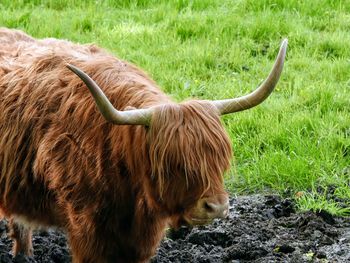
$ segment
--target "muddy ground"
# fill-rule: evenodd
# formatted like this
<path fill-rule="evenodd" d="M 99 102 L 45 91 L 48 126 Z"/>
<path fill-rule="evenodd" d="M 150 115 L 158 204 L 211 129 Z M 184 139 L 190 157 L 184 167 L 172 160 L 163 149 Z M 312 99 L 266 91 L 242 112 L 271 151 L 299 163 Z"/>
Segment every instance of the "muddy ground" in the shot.
<path fill-rule="evenodd" d="M 336 218 L 325 212 L 315 213 L 309 212 L 296 214 L 292 202 L 287 199 L 282 199 L 277 196 L 247 196 L 234 198 L 231 201 L 230 215 L 228 219 L 215 221 L 212 225 L 193 229 L 183 228 L 177 231 L 170 231 L 162 243 L 156 256 L 152 259 L 151 263 L 186 262 L 216 263 L 223 262 L 291 262 L 295 263 L 302 262 L 350 262 L 350 218 Z M 37 231 L 33 239 L 35 254 L 33 259 L 22 256 L 13 258 L 10 252 L 11 242 L 6 236 L 6 221 L 1 221 L 0 226 L 0 263 L 6 263 L 15 262 L 20 263 L 24 262 L 61 263 L 71 262 L 68 247 L 63 233 L 51 230 L 47 231 Z"/>

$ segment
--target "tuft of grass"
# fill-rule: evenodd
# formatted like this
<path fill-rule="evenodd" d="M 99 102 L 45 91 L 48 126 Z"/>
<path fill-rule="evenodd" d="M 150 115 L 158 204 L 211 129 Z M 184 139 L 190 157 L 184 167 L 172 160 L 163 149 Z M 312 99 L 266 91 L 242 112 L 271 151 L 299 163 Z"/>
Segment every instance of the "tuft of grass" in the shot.
<path fill-rule="evenodd" d="M 346 207 L 341 205 L 337 202 L 333 200 L 329 200 L 325 198 L 325 196 L 314 193 L 306 193 L 297 199 L 297 208 L 301 211 L 306 211 L 310 210 L 316 212 L 321 212 L 323 209 L 333 215 L 342 216 L 350 216 L 350 207 L 348 206 Z"/>
<path fill-rule="evenodd" d="M 344 214 L 343 210 L 338 208 L 335 200 L 327 199 L 324 193 L 311 190 L 320 187 L 335 186 L 335 195 L 342 199 L 350 199 L 349 179 L 350 159 L 350 34 L 350 5 L 343 1 L 253 0 L 232 1 L 228 0 L 105 0 L 3 0 L 0 4 L 0 26 L 21 29 L 37 38 L 52 37 L 67 39 L 81 43 L 96 43 L 118 56 L 134 63 L 149 72 L 163 90 L 178 101 L 193 97 L 201 99 L 221 99 L 242 95 L 250 91 L 260 83 L 270 70 L 282 37 L 290 40 L 285 68 L 276 90 L 266 102 L 251 110 L 223 117 L 222 120 L 232 140 L 235 156 L 231 169 L 226 176 L 227 188 L 233 193 L 247 193 L 265 191 L 282 193 L 310 192 L 297 201 L 301 209 L 324 209 L 336 214 Z"/>

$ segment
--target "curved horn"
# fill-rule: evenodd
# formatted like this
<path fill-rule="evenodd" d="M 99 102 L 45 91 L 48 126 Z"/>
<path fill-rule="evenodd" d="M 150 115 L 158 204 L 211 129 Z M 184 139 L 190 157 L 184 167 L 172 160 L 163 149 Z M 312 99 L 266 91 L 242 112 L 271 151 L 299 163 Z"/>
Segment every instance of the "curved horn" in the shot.
<path fill-rule="evenodd" d="M 249 94 L 241 97 L 230 99 L 221 100 L 213 101 L 212 102 L 216 107 L 219 111 L 221 115 L 227 114 L 248 109 L 253 107 L 259 104 L 265 100 L 271 93 L 275 87 L 280 77 L 283 67 L 288 43 L 288 39 L 284 39 L 281 45 L 277 58 L 271 71 L 267 78 L 265 80 L 256 90 Z"/>
<path fill-rule="evenodd" d="M 86 85 L 90 91 L 94 99 L 99 110 L 105 118 L 108 121 L 114 124 L 125 125 L 143 125 L 148 126 L 150 122 L 152 116 L 153 110 L 152 108 L 144 109 L 140 109 L 121 111 L 116 110 L 98 85 L 84 72 L 78 68 L 70 64 L 65 65 L 80 78 Z"/>

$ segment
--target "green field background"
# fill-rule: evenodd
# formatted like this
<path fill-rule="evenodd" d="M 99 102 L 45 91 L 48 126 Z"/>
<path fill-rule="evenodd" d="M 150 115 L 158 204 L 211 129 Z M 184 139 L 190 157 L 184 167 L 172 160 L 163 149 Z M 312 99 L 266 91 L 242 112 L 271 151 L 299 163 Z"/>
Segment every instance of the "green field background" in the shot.
<path fill-rule="evenodd" d="M 282 39 L 288 37 L 289 43 L 285 69 L 276 90 L 266 102 L 251 110 L 226 116 L 222 120 L 232 140 L 235 155 L 230 172 L 226 174 L 226 186 L 232 195 L 262 192 L 276 193 L 295 198 L 300 209 L 325 209 L 334 214 L 349 214 L 350 210 L 350 43 L 350 1 L 330 0 L 307 1 L 291 0 L 246 0 L 230 1 L 226 0 L 130 1 L 75 1 L 71 0 L 51 1 L 27 1 L 1 0 L 0 5 L 0 26 L 21 29 L 38 38 L 55 37 L 81 43 L 96 43 L 121 58 L 134 63 L 148 72 L 164 91 L 178 101 L 189 98 L 210 99 L 221 99 L 242 95 L 254 89 L 267 75 L 273 63 Z"/>

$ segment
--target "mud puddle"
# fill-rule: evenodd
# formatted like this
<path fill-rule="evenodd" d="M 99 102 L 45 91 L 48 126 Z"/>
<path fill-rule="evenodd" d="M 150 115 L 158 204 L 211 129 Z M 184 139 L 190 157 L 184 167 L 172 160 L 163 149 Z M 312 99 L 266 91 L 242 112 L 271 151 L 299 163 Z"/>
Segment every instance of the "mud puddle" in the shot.
<path fill-rule="evenodd" d="M 177 231 L 169 231 L 158 250 L 157 254 L 151 261 L 152 263 L 185 262 L 214 263 L 229 262 L 233 263 L 244 262 L 291 262 L 295 263 L 302 262 L 350 262 L 350 218 L 336 218 L 325 212 L 313 213 L 314 212 L 295 213 L 293 203 L 287 199 L 282 199 L 277 196 L 266 196 L 257 195 L 233 198 L 231 202 L 230 215 L 228 219 L 215 221 L 212 225 L 192 229 L 182 228 Z M 34 250 L 34 258 L 19 256 L 13 258 L 10 252 L 12 243 L 6 236 L 6 222 L 1 220 L 0 225 L 1 238 L 0 243 L 0 263 L 24 262 L 37 263 L 66 263 L 71 262 L 69 251 L 64 234 L 58 231 L 36 231 L 33 238 Z"/>

